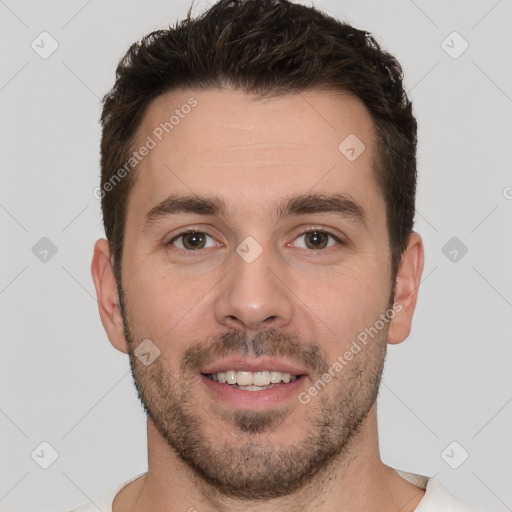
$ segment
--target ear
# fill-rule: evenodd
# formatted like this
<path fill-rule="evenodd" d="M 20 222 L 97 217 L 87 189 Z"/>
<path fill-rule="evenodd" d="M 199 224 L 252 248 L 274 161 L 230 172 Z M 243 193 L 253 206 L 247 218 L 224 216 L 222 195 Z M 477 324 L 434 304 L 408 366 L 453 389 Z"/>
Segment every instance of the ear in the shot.
<path fill-rule="evenodd" d="M 413 314 L 415 309 L 424 262 L 424 251 L 421 236 L 414 232 L 410 235 L 407 247 L 402 255 L 400 268 L 398 272 L 395 284 L 394 307 L 395 315 L 391 321 L 388 332 L 388 343 L 395 344 L 402 342 L 409 336 L 411 328 Z"/>
<path fill-rule="evenodd" d="M 119 305 L 119 300 L 116 281 L 111 262 L 111 256 L 108 241 L 104 239 L 99 239 L 95 245 L 91 268 L 92 275 L 96 290 L 100 316 L 103 326 L 112 345 L 118 350 L 125 353 L 128 353 L 127 343 L 124 334 L 124 327 Z"/>

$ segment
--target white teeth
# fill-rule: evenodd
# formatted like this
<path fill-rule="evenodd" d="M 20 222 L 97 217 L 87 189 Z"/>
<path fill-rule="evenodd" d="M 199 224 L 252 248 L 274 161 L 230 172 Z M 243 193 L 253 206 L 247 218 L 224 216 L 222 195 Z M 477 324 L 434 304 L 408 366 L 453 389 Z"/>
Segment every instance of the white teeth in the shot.
<path fill-rule="evenodd" d="M 267 386 L 261 386 L 263 387 L 253 385 L 249 386 L 239 386 L 239 388 L 245 391 L 261 391 L 267 389 L 269 389 L 276 386 L 276 384 L 271 384 Z"/>
<path fill-rule="evenodd" d="M 226 382 L 228 384 L 236 384 L 237 382 L 237 372 L 233 370 L 230 370 L 225 372 Z"/>
<path fill-rule="evenodd" d="M 240 386 L 252 385 L 253 381 L 252 372 L 241 371 L 237 371 L 236 374 L 236 383 Z"/>
<path fill-rule="evenodd" d="M 270 372 L 268 371 L 262 371 L 258 372 L 254 372 L 252 379 L 252 384 L 256 386 L 266 386 L 270 384 L 271 382 L 270 376 Z"/>
<path fill-rule="evenodd" d="M 246 386 L 266 387 L 272 384 L 278 384 L 282 382 L 287 383 L 291 382 L 297 379 L 297 376 L 293 376 L 289 373 L 277 371 L 263 371 L 253 372 L 243 371 L 229 370 L 224 372 L 220 372 L 213 374 L 208 374 L 211 376 L 212 380 L 233 385 Z"/>
<path fill-rule="evenodd" d="M 273 383 L 279 383 L 281 380 L 281 372 L 273 371 L 271 372 L 270 373 L 270 382 Z"/>

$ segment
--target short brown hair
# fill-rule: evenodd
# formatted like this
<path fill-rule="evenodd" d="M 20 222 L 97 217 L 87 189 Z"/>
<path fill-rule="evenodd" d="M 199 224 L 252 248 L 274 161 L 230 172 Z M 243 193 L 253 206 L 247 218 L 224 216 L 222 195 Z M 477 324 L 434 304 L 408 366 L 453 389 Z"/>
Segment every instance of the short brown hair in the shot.
<path fill-rule="evenodd" d="M 373 163 L 376 170 L 376 178 L 385 198 L 393 282 L 400 265 L 401 257 L 412 231 L 415 210 L 417 126 L 410 102 L 402 84 L 403 74 L 401 66 L 393 56 L 382 50 L 372 35 L 333 18 L 315 8 L 292 3 L 287 0 L 220 0 L 200 16 L 192 19 L 190 9 L 186 18 L 169 29 L 153 31 L 131 46 L 117 67 L 115 85 L 103 98 L 101 153 L 101 194 L 104 226 L 114 260 L 114 271 L 119 285 L 121 276 L 121 265 L 127 202 L 133 180 L 133 172 L 107 190 L 106 185 L 129 159 L 137 130 L 151 101 L 165 92 L 178 89 L 205 89 L 229 86 L 262 96 L 279 96 L 314 89 L 329 89 L 354 93 L 366 106 L 375 124 L 377 161 Z"/>

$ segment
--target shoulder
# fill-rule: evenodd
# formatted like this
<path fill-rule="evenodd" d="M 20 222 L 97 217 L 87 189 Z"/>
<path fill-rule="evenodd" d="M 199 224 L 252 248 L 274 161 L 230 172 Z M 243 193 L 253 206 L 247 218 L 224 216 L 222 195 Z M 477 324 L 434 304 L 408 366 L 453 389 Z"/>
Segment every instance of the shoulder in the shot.
<path fill-rule="evenodd" d="M 425 489 L 425 495 L 414 511 L 415 512 L 483 512 L 458 500 L 452 495 L 448 491 L 439 481 L 434 478 L 402 471 L 395 469 L 398 474 L 418 487 Z"/>
<path fill-rule="evenodd" d="M 103 496 L 99 499 L 93 502 L 87 503 L 72 510 L 67 512 L 112 512 L 112 505 L 115 497 L 117 493 L 117 489 L 116 489 Z"/>
<path fill-rule="evenodd" d="M 125 487 L 132 482 L 136 480 L 146 473 L 142 473 L 116 486 L 116 487 L 97 499 L 92 502 L 84 504 L 72 510 L 67 511 L 70 512 L 112 512 L 112 506 L 115 498 L 118 493 Z"/>
<path fill-rule="evenodd" d="M 482 512 L 480 510 L 470 506 L 458 500 L 452 495 L 448 491 L 443 485 L 434 478 L 429 478 L 427 484 L 425 496 L 416 509 L 415 512 Z"/>

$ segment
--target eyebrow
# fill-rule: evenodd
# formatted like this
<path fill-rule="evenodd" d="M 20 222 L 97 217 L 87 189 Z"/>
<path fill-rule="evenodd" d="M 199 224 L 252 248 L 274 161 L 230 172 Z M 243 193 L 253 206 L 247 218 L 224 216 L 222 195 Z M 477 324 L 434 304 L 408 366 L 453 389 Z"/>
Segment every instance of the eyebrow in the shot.
<path fill-rule="evenodd" d="M 368 217 L 365 209 L 347 194 L 310 193 L 286 197 L 279 201 L 275 210 L 275 214 L 278 220 L 288 216 L 295 216 L 307 214 L 329 213 L 353 220 L 367 228 Z M 192 214 L 227 218 L 229 213 L 226 203 L 220 196 L 181 195 L 173 194 L 168 197 L 150 210 L 146 215 L 144 225 L 145 230 L 160 219 L 179 214 Z"/>

